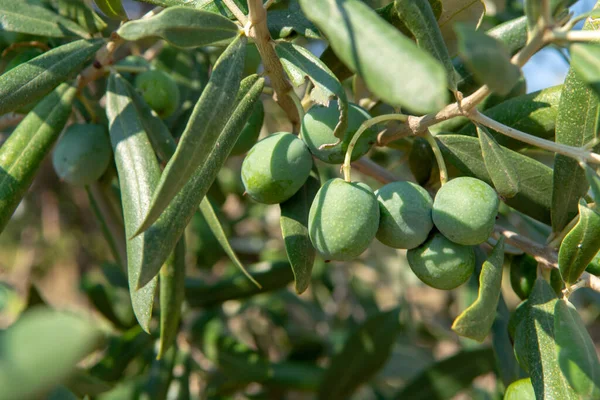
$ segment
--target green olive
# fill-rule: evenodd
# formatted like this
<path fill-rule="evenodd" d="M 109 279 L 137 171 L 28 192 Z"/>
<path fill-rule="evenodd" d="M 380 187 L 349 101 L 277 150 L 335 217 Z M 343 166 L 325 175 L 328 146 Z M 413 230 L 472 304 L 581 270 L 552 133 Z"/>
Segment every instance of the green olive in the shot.
<path fill-rule="evenodd" d="M 493 231 L 496 216 L 498 212 L 499 202 L 498 197 L 493 188 L 483 181 L 469 177 L 461 177 L 452 180 L 442 186 L 436 195 L 433 206 L 433 221 L 438 230 L 448 238 L 456 243 L 464 245 L 475 245 L 485 242 Z"/>
<path fill-rule="evenodd" d="M 60 138 L 54 150 L 52 161 L 54 169 L 61 180 L 74 185 L 88 185 L 98 180 L 106 170 L 110 162 L 112 153 L 111 146 L 105 126 L 94 124 L 74 124 L 69 127 Z"/>
<path fill-rule="evenodd" d="M 311 155 L 306 146 L 302 141 L 292 134 L 283 132 L 271 135 L 256 143 L 248 153 L 243 162 L 241 174 L 243 183 L 248 196 L 261 203 L 272 204 L 280 203 L 288 199 L 296 193 L 306 181 L 309 175 L 313 164 Z"/>
<path fill-rule="evenodd" d="M 130 55 L 116 63 L 116 67 L 129 67 L 140 68 L 150 70 L 151 65 L 144 57 L 136 55 Z M 137 74 L 145 72 L 146 71 L 136 72 L 126 72 L 124 71 L 120 74 L 129 81 L 132 81 Z"/>
<path fill-rule="evenodd" d="M 352 138 L 363 122 L 367 121 L 371 117 L 368 113 L 357 105 L 350 103 L 348 109 L 348 127 L 341 143 L 334 146 L 321 149 L 322 145 L 338 143 L 338 139 L 334 135 L 334 130 L 338 122 L 340 114 L 337 101 L 331 101 L 328 107 L 317 105 L 311 107 L 305 115 L 302 122 L 301 129 L 302 138 L 307 145 L 312 154 L 324 162 L 332 164 L 340 164 L 344 162 L 345 153 Z M 355 147 L 352 154 L 353 161 L 361 157 L 369 151 L 372 146 L 376 141 L 377 134 L 377 130 L 372 127 L 362 134 Z"/>
<path fill-rule="evenodd" d="M 378 228 L 380 212 L 377 200 L 371 188 L 363 183 L 347 182 L 337 177 L 328 181 L 319 189 L 309 211 L 309 221 L 308 226 L 310 239 L 316 249 L 324 259 L 344 261 L 351 260 L 357 257 L 366 250 L 374 238 Z"/>
<path fill-rule="evenodd" d="M 435 288 L 445 290 L 451 290 L 465 283 L 473 273 L 475 266 L 475 252 L 471 246 L 465 246 L 454 243 L 440 233 L 434 233 L 427 241 L 417 248 L 409 250 L 407 254 L 408 263 L 412 270 L 419 279 L 428 285 Z"/>
<path fill-rule="evenodd" d="M 535 400 L 536 398 L 533 386 L 530 378 L 525 378 L 516 381 L 510 384 L 506 390 L 503 400 Z"/>
<path fill-rule="evenodd" d="M 423 243 L 427 238 L 434 224 L 431 216 L 433 201 L 428 192 L 419 185 L 409 182 L 394 182 L 384 186 L 375 192 L 380 208 L 380 217 L 379 228 L 376 236 L 379 241 L 388 246 L 401 249 L 412 249 Z"/>
<path fill-rule="evenodd" d="M 141 92 L 142 96 L 149 106 L 163 119 L 168 117 L 174 113 L 180 103 L 180 93 L 176 81 L 169 75 L 165 72 L 158 70 L 150 70 L 137 75 L 135 82 L 135 87 Z"/>

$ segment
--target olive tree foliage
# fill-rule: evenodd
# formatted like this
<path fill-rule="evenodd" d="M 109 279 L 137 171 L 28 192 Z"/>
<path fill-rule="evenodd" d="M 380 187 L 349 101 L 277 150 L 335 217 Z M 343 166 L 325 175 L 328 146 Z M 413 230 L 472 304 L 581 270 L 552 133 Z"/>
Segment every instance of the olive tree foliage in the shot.
<path fill-rule="evenodd" d="M 96 312 L 93 317 L 52 309 L 32 287 L 16 321 L 0 334 L 0 398 L 153 398 L 313 398 L 450 399 L 459 393 L 509 399 L 600 399 L 600 365 L 582 308 L 597 303 L 600 239 L 600 189 L 598 141 L 600 123 L 600 3 L 586 14 L 572 15 L 569 0 L 506 1 L 504 12 L 487 16 L 482 0 L 401 0 L 374 2 L 353 0 L 143 0 L 151 11 L 132 20 L 119 0 L 0 0 L 0 140 L 0 233 L 13 222 L 15 212 L 49 157 L 63 186 L 86 193 L 108 250 L 100 268 L 82 277 L 81 287 Z M 570 70 L 562 85 L 527 94 L 521 68 L 540 50 L 550 46 L 570 56 Z M 450 293 L 455 303 L 435 325 L 417 317 L 410 295 L 416 289 Z M 233 231 L 245 223 L 259 233 L 278 208 L 277 254 L 248 250 Z M 393 301 L 382 301 L 366 276 L 391 274 L 403 289 Z M 431 344 L 450 340 L 458 350 L 448 358 L 434 357 Z M 236 223 L 226 209 L 230 199 L 244 210 Z M 490 373 L 497 384 L 483 389 L 474 380 Z"/>

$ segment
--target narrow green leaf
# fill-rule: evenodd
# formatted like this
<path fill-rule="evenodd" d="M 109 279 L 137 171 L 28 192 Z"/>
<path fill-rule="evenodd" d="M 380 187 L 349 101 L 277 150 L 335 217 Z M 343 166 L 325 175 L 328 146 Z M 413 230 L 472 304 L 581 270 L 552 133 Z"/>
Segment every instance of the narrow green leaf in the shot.
<path fill-rule="evenodd" d="M 490 347 L 463 350 L 450 357 L 436 363 L 422 372 L 414 379 L 406 384 L 393 398 L 399 400 L 409 399 L 412 400 L 445 400 L 453 398 L 456 394 L 465 389 L 471 387 L 473 380 L 494 370 L 495 366 L 494 353 Z"/>
<path fill-rule="evenodd" d="M 550 223 L 550 214 L 552 179 L 552 169 L 533 159 L 508 149 L 503 148 L 509 160 L 513 164 L 520 181 L 519 191 L 513 198 L 503 200 L 506 204 L 543 223 Z M 446 159 L 459 169 L 463 174 L 481 179 L 489 184 L 493 184 L 481 155 L 481 148 L 477 138 L 459 135 L 438 135 L 436 138 Z"/>
<path fill-rule="evenodd" d="M 285 70 L 288 76 L 294 85 L 298 87 L 305 83 L 306 77 L 313 83 L 314 87 L 310 93 L 311 99 L 315 102 L 322 105 L 328 106 L 331 99 L 337 98 L 340 114 L 339 121 L 334 130 L 334 136 L 341 139 L 343 138 L 346 132 L 348 121 L 347 122 L 348 103 L 345 90 L 341 84 L 325 64 L 309 51 L 303 47 L 286 42 L 281 42 L 276 45 L 275 50 L 280 59 Z"/>
<path fill-rule="evenodd" d="M 224 0 L 137 0 L 140 1 L 158 6 L 165 7 L 184 6 L 214 13 L 220 14 L 228 18 L 233 18 L 233 15 L 225 5 Z M 248 14 L 247 0 L 232 0 L 240 9 L 244 14 Z"/>
<path fill-rule="evenodd" d="M 369 318 L 349 337 L 341 351 L 332 358 L 330 366 L 326 371 L 319 389 L 318 399 L 323 400 L 347 399 L 360 385 L 366 382 L 378 371 L 382 368 L 390 356 L 392 348 L 401 329 L 398 308 L 390 311 L 380 313 Z"/>
<path fill-rule="evenodd" d="M 306 17 L 302 12 L 298 0 L 288 0 L 287 5 L 283 8 L 277 8 L 273 6 L 269 9 L 267 16 L 267 25 L 273 39 L 281 39 L 291 37 L 295 34 L 301 35 L 308 38 L 315 39 L 322 39 L 317 29 Z"/>
<path fill-rule="evenodd" d="M 104 43 L 104 39 L 96 39 L 94 40 L 82 40 L 73 42 L 57 47 L 29 61 L 14 68 L 0 76 L 0 115 L 10 112 L 30 103 L 37 101 L 49 93 L 61 83 L 69 79 L 79 72 L 92 59 L 96 52 Z"/>
<path fill-rule="evenodd" d="M 191 178 L 176 196 L 170 205 L 155 223 L 148 229 L 147 233 L 151 245 L 144 248 L 144 268 L 150 271 L 158 271 L 174 248 L 177 241 L 184 231 L 188 223 L 198 209 L 198 207 L 236 143 L 245 124 L 252 113 L 254 105 L 258 100 L 264 86 L 264 80 L 256 75 L 252 75 L 242 81 L 237 97 L 233 102 L 234 111 L 226 116 L 230 119 L 225 126 L 202 167 L 196 169 Z M 205 121 L 199 120 L 195 122 L 199 124 Z"/>
<path fill-rule="evenodd" d="M 40 6 L 30 4 L 25 1 L 5 0 L 0 0 L 0 14 L 3 18 L 0 22 L 0 31 L 15 32 L 27 34 L 58 38 L 78 36 L 81 37 L 89 37 L 88 33 L 80 26 L 72 21 L 57 14 L 52 11 Z"/>
<path fill-rule="evenodd" d="M 530 378 L 525 378 L 514 382 L 509 385 L 506 390 L 503 400 L 536 400 L 535 394 L 532 383 Z"/>
<path fill-rule="evenodd" d="M 182 308 L 185 295 L 184 289 L 185 285 L 186 265 L 185 261 L 186 253 L 185 237 L 182 237 L 177 244 L 174 251 L 171 256 L 163 266 L 160 271 L 159 279 L 160 285 L 159 293 L 160 311 L 160 335 L 159 348 L 157 358 L 161 359 L 174 343 L 179 327 Z"/>
<path fill-rule="evenodd" d="M 579 204 L 579 220 L 573 229 L 566 235 L 561 244 L 558 257 L 559 267 L 563 280 L 568 284 L 572 284 L 576 282 L 597 253 L 600 249 L 600 214 L 594 210 L 587 207 L 582 199 Z"/>
<path fill-rule="evenodd" d="M 443 11 L 438 20 L 441 31 L 451 56 L 455 56 L 457 52 L 457 40 L 454 27 L 457 23 L 464 23 L 478 27 L 482 20 L 485 14 L 485 5 L 483 0 L 443 0 Z"/>
<path fill-rule="evenodd" d="M 576 147 L 584 146 L 598 136 L 598 132 L 600 128 L 600 99 L 586 84 L 572 66 L 564 82 L 556 123 L 556 129 L 555 142 Z M 580 167 L 577 160 L 557 154 L 554 163 L 554 180 L 552 202 L 552 227 L 554 232 L 560 232 L 577 213 L 577 206 L 580 198 L 585 195 L 588 190 L 588 184 L 584 172 Z M 600 22 L 588 20 L 584 26 L 583 30 L 596 30 L 600 24 Z"/>
<path fill-rule="evenodd" d="M 595 169 L 586 164 L 585 169 L 586 177 L 590 186 L 592 194 L 593 199 L 596 204 L 600 204 L 600 177 L 597 173 Z"/>
<path fill-rule="evenodd" d="M 88 372 L 81 368 L 77 368 L 70 376 L 68 380 L 64 382 L 64 385 L 76 395 L 80 398 L 87 396 L 97 396 L 112 389 L 115 385 L 101 380 L 93 376 Z"/>
<path fill-rule="evenodd" d="M 524 6 L 525 14 L 527 18 L 528 28 L 530 35 L 534 32 L 537 26 L 539 21 L 542 17 L 543 7 L 541 1 L 537 0 L 524 0 Z M 567 5 L 569 5 L 569 0 L 548 0 L 548 5 L 550 8 L 550 12 L 551 16 L 555 15 L 565 10 Z"/>
<path fill-rule="evenodd" d="M 150 37 L 159 37 L 178 47 L 201 47 L 211 45 L 225 45 L 233 40 L 239 33 L 239 27 L 234 23 L 226 18 L 214 13 L 181 7 L 171 7 L 153 17 L 141 20 L 129 21 L 119 28 L 117 34 L 127 40 L 132 41 Z"/>
<path fill-rule="evenodd" d="M 497 362 L 498 376 L 506 386 L 520 378 L 525 376 L 518 363 L 515 357 L 513 349 L 513 345 L 509 331 L 510 321 L 510 314 L 501 292 L 499 299 L 496 315 L 492 328 L 492 344 Z"/>
<path fill-rule="evenodd" d="M 99 343 L 100 337 L 100 330 L 89 320 L 83 319 L 73 314 L 58 312 L 42 307 L 25 312 L 17 322 L 6 330 L 0 337 L 0 348 L 2 348 L 2 362 L 0 366 L 0 399 L 16 399 L 39 398 L 47 391 L 64 380 L 76 369 L 76 364 L 91 352 Z"/>
<path fill-rule="evenodd" d="M 510 62 L 510 54 L 501 42 L 469 26 L 458 23 L 455 27 L 458 39 L 458 48 L 459 54 L 469 69 L 473 72 L 474 76 L 479 83 L 487 85 L 492 91 L 501 95 L 507 95 L 518 81 L 521 75 L 520 68 Z"/>
<path fill-rule="evenodd" d="M 245 276 L 239 275 L 229 278 L 225 278 L 219 281 L 209 284 L 202 280 L 198 279 L 187 279 L 185 288 L 186 300 L 190 307 L 199 308 L 209 308 L 229 300 L 239 300 L 251 297 L 258 294 L 266 293 L 284 288 L 294 279 L 289 263 L 285 262 L 275 262 L 258 264 L 250 268 L 252 275 L 257 281 L 261 282 L 262 290 L 247 279 Z"/>
<path fill-rule="evenodd" d="M 119 328 L 129 328 L 136 324 L 135 318 L 131 306 L 129 298 L 129 292 L 125 288 L 117 287 L 102 280 L 99 274 L 86 273 L 83 277 L 81 285 L 91 303 L 97 311 Z"/>
<path fill-rule="evenodd" d="M 517 97 L 503 102 L 482 112 L 485 114 L 485 115 L 512 128 L 523 131 L 535 136 L 553 141 L 562 87 L 559 85 L 536 92 Z M 518 150 L 528 145 L 520 141 L 508 137 L 495 131 L 491 131 L 494 138 L 501 146 L 507 147 L 513 150 Z M 473 124 L 467 124 L 464 128 L 460 129 L 457 133 L 462 135 L 477 136 L 476 126 Z"/>
<path fill-rule="evenodd" d="M 174 368 L 176 363 L 178 352 L 178 348 L 174 346 L 167 351 L 159 351 L 157 358 L 153 360 L 143 386 L 139 395 L 139 399 L 160 400 L 166 400 L 170 385 L 174 375 Z"/>
<path fill-rule="evenodd" d="M 41 101 L 20 123 L 6 141 L 0 148 L 0 234 L 4 228 L 33 181 L 43 161 L 66 124 L 71 113 L 72 107 L 76 92 L 75 87 L 65 83 L 60 86 Z"/>
<path fill-rule="evenodd" d="M 109 121 L 109 130 L 119 179 L 125 224 L 126 237 L 131 237 L 141 222 L 149 207 L 153 192 L 158 182 L 160 174 L 159 166 L 143 125 L 130 98 L 124 78 L 117 74 L 110 74 L 107 96 L 107 114 Z M 127 241 L 127 265 L 130 293 L 134 312 L 138 321 L 144 330 L 148 333 L 151 318 L 153 303 L 158 280 L 157 274 L 143 284 L 139 285 L 141 275 L 143 267 L 143 255 L 146 248 L 152 245 L 144 233 Z"/>
<path fill-rule="evenodd" d="M 94 0 L 94 2 L 99 9 L 108 17 L 112 19 L 125 20 L 127 19 L 127 15 L 125 10 L 122 4 L 122 0 Z"/>
<path fill-rule="evenodd" d="M 569 50 L 571 57 L 571 65 L 576 74 L 595 92 L 597 96 L 600 96 L 600 44 L 596 43 L 578 43 L 570 45 Z M 600 13 L 600 10 L 594 10 L 599 13 Z"/>
<path fill-rule="evenodd" d="M 449 87 L 454 93 L 457 89 L 456 74 L 452 61 L 438 25 L 436 17 L 430 3 L 422 0 L 395 0 L 394 5 L 398 16 L 415 38 L 418 45 L 437 59 L 445 68 Z"/>
<path fill-rule="evenodd" d="M 294 274 L 296 292 L 300 294 L 305 291 L 310 283 L 312 270 L 315 258 L 316 252 L 310 240 L 308 233 L 308 216 L 311 205 L 316 194 L 320 187 L 320 183 L 318 179 L 310 175 L 308 180 L 300 190 L 286 202 L 280 204 L 281 212 L 280 224 L 288 258 Z"/>
<path fill-rule="evenodd" d="M 353 71 L 362 77 L 370 90 L 385 102 L 395 106 L 406 107 L 418 113 L 426 113 L 436 111 L 445 105 L 448 98 L 446 76 L 444 69 L 432 56 L 420 49 L 411 41 L 386 22 L 365 4 L 358 0 L 348 0 L 341 2 L 334 0 L 300 0 L 300 4 L 306 16 L 328 37 L 330 45 L 340 59 Z M 412 79 L 402 79 L 408 76 Z"/>
<path fill-rule="evenodd" d="M 516 173 L 514 166 L 502 147 L 498 144 L 488 130 L 482 126 L 477 126 L 477 130 L 481 147 L 484 163 L 496 190 L 501 197 L 508 198 L 514 197 L 519 191 L 519 177 Z"/>
<path fill-rule="evenodd" d="M 107 25 L 86 3 L 80 0 L 56 0 L 56 7 L 60 15 L 69 19 L 77 23 L 87 31 L 92 34 L 100 32 L 106 29 Z"/>
<path fill-rule="evenodd" d="M 560 369 L 555 348 L 555 334 L 554 330 L 555 308 L 558 300 L 552 287 L 543 279 L 538 279 L 529 299 L 529 310 L 525 319 L 521 324 L 525 337 L 525 347 L 527 363 L 537 400 L 564 399 L 566 400 L 578 398 L 565 379 Z"/>
<path fill-rule="evenodd" d="M 233 263 L 244 273 L 244 275 L 260 289 L 262 287 L 247 271 L 233 250 L 230 243 L 213 207 L 206 196 L 200 203 L 200 210 L 202 215 L 225 252 Z"/>
<path fill-rule="evenodd" d="M 225 51 L 219 58 L 211 75 L 210 80 L 197 103 L 179 143 L 177 150 L 164 169 L 145 218 L 136 230 L 136 234 L 145 231 L 150 225 L 154 223 L 190 179 L 196 170 L 200 169 L 204 166 L 222 131 L 230 117 L 235 105 L 235 97 L 239 89 L 245 54 L 247 40 L 245 36 L 239 36 Z M 142 283 L 147 281 L 158 273 L 158 268 L 146 269 L 141 279 Z"/>
<path fill-rule="evenodd" d="M 479 279 L 479 290 L 477 300 L 457 317 L 453 323 L 452 328 L 457 334 L 482 342 L 490 332 L 496 316 L 496 311 L 500 295 L 502 280 L 502 268 L 504 260 L 504 239 L 502 236 L 493 249 L 489 257 L 483 264 Z"/>
<path fill-rule="evenodd" d="M 576 309 L 567 299 L 557 301 L 555 308 L 554 328 L 559 366 L 566 379 L 574 390 L 585 398 L 600 398 L 600 364 L 594 343 Z"/>

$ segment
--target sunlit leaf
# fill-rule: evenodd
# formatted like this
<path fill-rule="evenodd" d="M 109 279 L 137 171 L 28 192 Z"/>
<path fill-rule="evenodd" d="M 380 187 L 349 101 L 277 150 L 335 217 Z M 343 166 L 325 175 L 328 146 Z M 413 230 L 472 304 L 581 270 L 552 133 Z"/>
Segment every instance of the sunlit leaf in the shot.
<path fill-rule="evenodd" d="M 519 177 L 516 172 L 515 168 L 504 149 L 496 141 L 486 128 L 478 125 L 477 129 L 479 137 L 483 159 L 489 175 L 499 195 L 505 198 L 510 198 L 515 196 L 519 191 Z"/>

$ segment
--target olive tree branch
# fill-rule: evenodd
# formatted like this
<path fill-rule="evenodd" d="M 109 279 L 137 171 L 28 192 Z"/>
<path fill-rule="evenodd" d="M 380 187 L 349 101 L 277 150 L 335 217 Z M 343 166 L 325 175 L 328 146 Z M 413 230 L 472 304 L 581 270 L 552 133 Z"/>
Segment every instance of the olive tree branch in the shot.
<path fill-rule="evenodd" d="M 248 20 L 244 13 L 241 10 L 233 0 L 223 0 L 224 3 L 234 16 L 242 25 L 246 25 Z"/>
<path fill-rule="evenodd" d="M 286 113 L 293 126 L 295 132 L 299 132 L 300 119 L 294 101 L 290 98 L 289 93 L 293 90 L 287 79 L 281 63 L 273 47 L 270 33 L 267 26 L 267 14 L 261 0 L 248 0 L 249 16 L 249 20 L 245 25 L 245 29 L 246 35 L 253 39 L 263 62 L 265 72 L 269 77 L 273 88 L 275 92 L 274 99 Z"/>
<path fill-rule="evenodd" d="M 96 54 L 95 62 L 82 71 L 78 78 L 77 85 L 78 91 L 80 91 L 91 82 L 98 79 L 104 75 L 105 71 L 104 67 L 110 65 L 114 62 L 113 57 L 114 52 L 126 41 L 120 37 L 114 31 L 110 39 Z"/>

